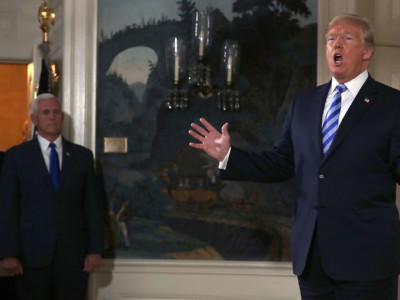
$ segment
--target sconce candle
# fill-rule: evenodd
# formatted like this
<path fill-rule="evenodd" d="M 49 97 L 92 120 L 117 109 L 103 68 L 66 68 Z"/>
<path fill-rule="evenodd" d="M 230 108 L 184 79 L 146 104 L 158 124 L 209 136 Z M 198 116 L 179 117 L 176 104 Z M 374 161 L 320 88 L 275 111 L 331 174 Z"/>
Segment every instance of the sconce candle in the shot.
<path fill-rule="evenodd" d="M 239 65 L 240 51 L 239 46 L 237 42 L 232 40 L 228 40 L 224 42 L 222 50 L 222 63 L 221 65 L 222 73 L 226 82 L 226 88 L 219 91 L 218 96 L 218 105 L 222 111 L 238 111 L 240 107 L 239 91 L 234 88 L 234 82 L 238 74 Z"/>
<path fill-rule="evenodd" d="M 204 31 L 201 31 L 199 37 L 199 57 L 204 57 L 204 49 L 205 39 L 205 35 Z"/>
<path fill-rule="evenodd" d="M 232 63 L 233 59 L 232 55 L 230 55 L 228 56 L 227 65 L 227 84 L 230 85 L 232 81 Z"/>
<path fill-rule="evenodd" d="M 179 55 L 175 55 L 175 62 L 174 66 L 175 64 L 174 73 L 174 82 L 179 82 Z"/>
<path fill-rule="evenodd" d="M 166 64 L 167 70 L 172 79 L 174 84 L 178 84 L 179 81 L 185 76 L 186 68 L 186 47 L 182 39 L 177 37 L 172 37 L 169 42 L 166 48 Z"/>
<path fill-rule="evenodd" d="M 240 50 L 237 42 L 232 40 L 228 40 L 224 42 L 222 50 L 222 71 L 225 76 L 226 84 L 228 87 L 232 85 L 238 73 L 239 65 L 239 58 Z"/>
<path fill-rule="evenodd" d="M 167 108 L 171 110 L 175 109 L 186 110 L 188 107 L 188 99 L 186 91 L 181 90 L 180 84 L 182 80 L 186 74 L 186 59 L 187 55 L 186 51 L 186 47 L 182 39 L 177 37 L 173 37 L 169 39 L 166 49 L 166 65 L 167 71 L 173 83 L 172 89 L 168 89 L 165 104 Z"/>
<path fill-rule="evenodd" d="M 192 30 L 193 32 L 194 44 L 197 50 L 199 60 L 202 60 L 205 56 L 211 42 L 211 16 L 203 12 L 195 11 L 193 19 L 193 25 Z"/>
<path fill-rule="evenodd" d="M 175 37 L 173 42 L 174 54 L 174 81 L 175 83 L 179 82 L 179 58 L 178 39 L 179 38 Z"/>

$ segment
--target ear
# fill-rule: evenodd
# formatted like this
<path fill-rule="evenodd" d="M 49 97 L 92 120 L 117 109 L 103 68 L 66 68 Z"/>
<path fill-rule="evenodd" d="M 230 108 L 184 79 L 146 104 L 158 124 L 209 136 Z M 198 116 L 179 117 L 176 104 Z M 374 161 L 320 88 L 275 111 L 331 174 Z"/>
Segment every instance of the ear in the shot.
<path fill-rule="evenodd" d="M 30 116 L 32 123 L 36 126 L 38 122 L 37 123 L 37 119 L 36 115 L 32 114 Z"/>
<path fill-rule="evenodd" d="M 374 50 L 372 47 L 366 47 L 365 49 L 364 47 L 363 54 L 363 60 L 368 61 L 370 60 L 373 54 Z"/>

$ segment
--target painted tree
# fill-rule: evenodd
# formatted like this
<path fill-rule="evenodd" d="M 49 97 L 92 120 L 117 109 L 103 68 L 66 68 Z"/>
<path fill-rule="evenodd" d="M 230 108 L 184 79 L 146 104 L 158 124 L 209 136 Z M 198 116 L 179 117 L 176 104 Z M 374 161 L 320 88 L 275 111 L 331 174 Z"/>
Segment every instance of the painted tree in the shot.
<path fill-rule="evenodd" d="M 304 63 L 298 59 L 301 52 L 312 51 L 312 45 L 316 45 L 316 37 L 304 33 L 311 30 L 316 34 L 316 27 L 302 27 L 299 21 L 300 17 L 306 19 L 311 14 L 305 0 L 236 0 L 232 6 L 233 11 L 239 15 L 232 21 L 231 34 L 238 39 L 242 49 L 242 64 L 247 67 L 242 69 L 247 79 L 252 83 L 249 102 L 256 106 L 258 111 L 263 112 L 262 115 L 274 118 L 278 115 L 295 81 L 302 76 L 307 77 L 313 74 L 299 74 Z M 308 48 L 296 47 L 300 36 L 310 38 Z"/>
<path fill-rule="evenodd" d="M 183 22 L 190 21 L 193 13 L 195 10 L 195 5 L 194 1 L 188 0 L 180 0 L 176 2 L 178 5 L 178 14 L 181 19 Z"/>

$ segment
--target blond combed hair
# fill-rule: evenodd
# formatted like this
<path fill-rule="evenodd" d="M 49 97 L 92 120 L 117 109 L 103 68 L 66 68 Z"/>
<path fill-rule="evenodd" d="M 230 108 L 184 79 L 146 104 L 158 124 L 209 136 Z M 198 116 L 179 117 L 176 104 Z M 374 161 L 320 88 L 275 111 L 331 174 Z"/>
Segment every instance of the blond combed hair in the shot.
<path fill-rule="evenodd" d="M 366 18 L 359 16 L 355 14 L 342 14 L 344 15 L 339 15 L 334 17 L 330 22 L 327 29 L 326 34 L 328 33 L 329 29 L 337 23 L 346 22 L 353 24 L 361 28 L 363 33 L 364 45 L 365 48 L 371 48 L 373 51 L 375 46 L 374 41 L 374 30 L 373 26 L 370 21 Z"/>

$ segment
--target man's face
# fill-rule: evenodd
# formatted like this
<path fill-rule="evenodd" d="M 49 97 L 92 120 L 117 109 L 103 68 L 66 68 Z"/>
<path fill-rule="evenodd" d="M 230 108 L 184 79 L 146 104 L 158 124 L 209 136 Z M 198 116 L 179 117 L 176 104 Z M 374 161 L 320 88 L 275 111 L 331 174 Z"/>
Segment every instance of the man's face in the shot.
<path fill-rule="evenodd" d="M 364 46 L 362 29 L 357 25 L 347 22 L 338 22 L 329 29 L 326 38 L 326 58 L 329 70 L 339 83 L 344 83 L 353 79 L 368 68 L 368 62 L 371 57 L 373 52 L 373 48 L 365 48 Z"/>
<path fill-rule="evenodd" d="M 32 122 L 37 128 L 38 134 L 50 141 L 54 141 L 61 133 L 63 120 L 64 116 L 61 109 L 60 103 L 56 99 L 52 98 L 42 99 L 38 102 L 37 112 L 31 115 Z"/>

